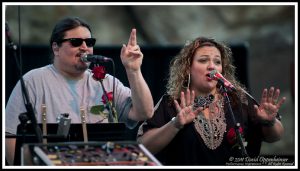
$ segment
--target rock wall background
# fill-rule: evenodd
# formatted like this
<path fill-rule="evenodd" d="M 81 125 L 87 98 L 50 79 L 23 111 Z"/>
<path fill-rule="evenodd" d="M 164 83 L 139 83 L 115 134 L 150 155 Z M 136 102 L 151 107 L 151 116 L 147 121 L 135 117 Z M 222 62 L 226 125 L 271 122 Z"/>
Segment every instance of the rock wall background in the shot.
<path fill-rule="evenodd" d="M 66 16 L 79 16 L 88 22 L 93 29 L 94 35 L 98 40 L 96 45 L 117 45 L 121 47 L 121 44 L 127 43 L 130 31 L 133 27 L 137 28 L 138 35 L 138 41 L 140 45 L 157 45 L 161 46 L 182 45 L 188 40 L 191 40 L 199 36 L 204 36 L 213 37 L 221 41 L 232 44 L 237 43 L 242 43 L 247 44 L 249 53 L 248 56 L 248 72 L 249 88 L 254 98 L 259 99 L 263 88 L 268 87 L 272 85 L 281 89 L 281 95 L 287 97 L 287 101 L 282 107 L 280 111 L 283 117 L 282 121 L 285 128 L 285 134 L 281 140 L 272 144 L 264 143 L 262 147 L 262 154 L 294 155 L 295 151 L 295 118 L 295 92 L 294 88 L 295 48 L 295 5 L 204 5 L 198 4 L 192 5 L 103 5 L 100 3 L 92 5 L 73 4 L 67 5 L 44 5 L 21 5 L 19 9 L 21 14 L 21 32 L 23 44 L 38 45 L 48 45 L 50 35 L 55 23 L 60 19 Z M 7 21 L 13 34 L 14 42 L 18 41 L 18 5 L 10 5 L 5 8 L 5 21 Z"/>

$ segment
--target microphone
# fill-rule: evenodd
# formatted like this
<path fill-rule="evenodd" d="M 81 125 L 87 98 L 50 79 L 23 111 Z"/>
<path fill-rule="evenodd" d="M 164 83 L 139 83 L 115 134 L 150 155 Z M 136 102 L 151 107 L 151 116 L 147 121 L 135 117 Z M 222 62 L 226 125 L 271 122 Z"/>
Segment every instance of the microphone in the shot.
<path fill-rule="evenodd" d="M 235 91 L 236 91 L 236 89 L 233 85 L 232 83 L 231 83 L 222 76 L 218 71 L 214 70 L 209 74 L 209 76 L 210 78 L 217 81 L 223 85 L 225 87 L 230 90 Z"/>
<path fill-rule="evenodd" d="M 13 43 L 11 33 L 7 22 L 5 22 L 5 32 L 7 39 L 8 45 L 11 46 L 15 51 L 17 48 L 17 46 Z"/>
<path fill-rule="evenodd" d="M 111 61 L 112 59 L 101 55 L 85 54 L 83 54 L 82 58 L 81 56 L 81 61 L 85 62 L 89 62 L 98 63 Z"/>
<path fill-rule="evenodd" d="M 7 21 L 5 24 L 5 31 L 8 42 L 10 45 L 12 42 L 11 35 L 9 27 Z"/>

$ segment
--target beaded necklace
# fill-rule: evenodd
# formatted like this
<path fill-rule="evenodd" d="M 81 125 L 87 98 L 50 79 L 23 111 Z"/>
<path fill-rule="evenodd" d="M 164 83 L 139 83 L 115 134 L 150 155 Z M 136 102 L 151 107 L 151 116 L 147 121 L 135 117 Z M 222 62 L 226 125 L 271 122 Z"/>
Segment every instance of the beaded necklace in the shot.
<path fill-rule="evenodd" d="M 193 120 L 194 126 L 197 132 L 201 137 L 205 144 L 208 148 L 213 150 L 220 146 L 221 142 L 222 142 L 224 133 L 226 130 L 226 121 L 224 113 L 224 105 L 223 96 L 219 95 L 218 94 L 218 99 L 214 102 L 208 104 L 209 113 L 208 118 L 205 118 L 203 112 L 199 112 L 201 113 Z"/>

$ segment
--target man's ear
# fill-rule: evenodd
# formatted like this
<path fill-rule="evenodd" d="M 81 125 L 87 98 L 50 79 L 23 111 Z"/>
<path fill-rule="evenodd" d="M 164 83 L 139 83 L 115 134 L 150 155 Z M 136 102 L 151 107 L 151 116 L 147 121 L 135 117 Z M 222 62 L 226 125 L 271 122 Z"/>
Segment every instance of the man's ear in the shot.
<path fill-rule="evenodd" d="M 52 45 L 52 49 L 54 56 L 57 56 L 58 55 L 59 47 L 57 43 L 55 42 L 53 42 Z"/>
<path fill-rule="evenodd" d="M 59 48 L 57 43 L 55 42 L 53 42 L 52 45 L 52 49 L 55 53 L 56 50 L 57 52 Z"/>

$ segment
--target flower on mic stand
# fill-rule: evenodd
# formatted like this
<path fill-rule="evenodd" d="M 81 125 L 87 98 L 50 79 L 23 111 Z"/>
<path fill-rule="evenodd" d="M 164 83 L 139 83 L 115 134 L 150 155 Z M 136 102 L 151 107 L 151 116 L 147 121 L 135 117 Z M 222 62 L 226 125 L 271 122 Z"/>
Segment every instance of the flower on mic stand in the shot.
<path fill-rule="evenodd" d="M 113 92 L 108 92 L 110 93 L 103 94 L 102 99 L 103 104 L 105 104 L 107 109 L 110 110 L 111 108 L 112 112 L 111 110 L 113 116 L 113 120 L 116 124 L 118 121 L 118 117 L 117 119 L 116 111 L 112 104 L 113 100 Z"/>
<path fill-rule="evenodd" d="M 97 66 L 95 67 L 94 67 L 92 71 L 93 75 L 93 78 L 97 81 L 101 81 L 105 78 L 106 72 L 106 70 L 104 66 Z"/>
<path fill-rule="evenodd" d="M 241 147 L 240 146 L 239 141 L 238 143 L 238 138 L 237 136 L 234 128 L 230 128 L 227 133 L 226 137 L 229 144 L 232 145 L 232 149 L 237 148 Z M 242 127 L 239 127 L 239 132 L 243 138 L 243 132 L 244 132 Z M 243 140 L 244 145 L 246 146 L 247 144 L 248 143 Z"/>
<path fill-rule="evenodd" d="M 108 116 L 111 112 L 112 116 L 113 122 L 118 122 L 117 114 L 112 102 L 113 102 L 113 92 L 111 92 L 107 93 L 105 89 L 104 90 L 103 82 L 102 82 L 105 77 L 106 73 L 105 67 L 103 66 L 95 66 L 92 71 L 93 75 L 93 79 L 100 82 L 103 92 L 102 99 L 101 97 L 103 105 L 100 105 L 92 106 L 90 110 L 91 113 L 97 115 L 102 115 L 103 117 Z"/>

